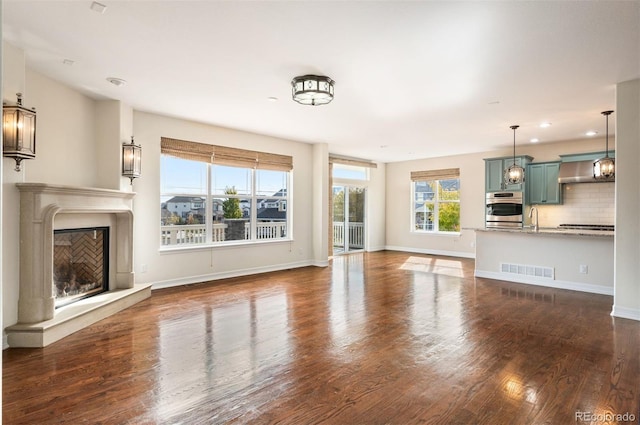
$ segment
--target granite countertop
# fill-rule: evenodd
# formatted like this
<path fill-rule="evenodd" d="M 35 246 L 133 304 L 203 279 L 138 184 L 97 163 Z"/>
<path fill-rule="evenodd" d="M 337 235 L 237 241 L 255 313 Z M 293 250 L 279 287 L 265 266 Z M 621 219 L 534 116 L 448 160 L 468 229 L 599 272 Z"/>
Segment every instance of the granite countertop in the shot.
<path fill-rule="evenodd" d="M 500 232 L 515 233 L 531 235 L 562 235 L 581 236 L 614 237 L 616 232 L 612 231 L 600 230 L 571 229 L 567 229 L 554 227 L 542 227 L 536 232 L 533 228 L 526 226 L 522 228 L 476 228 L 472 230 L 487 232 Z"/>

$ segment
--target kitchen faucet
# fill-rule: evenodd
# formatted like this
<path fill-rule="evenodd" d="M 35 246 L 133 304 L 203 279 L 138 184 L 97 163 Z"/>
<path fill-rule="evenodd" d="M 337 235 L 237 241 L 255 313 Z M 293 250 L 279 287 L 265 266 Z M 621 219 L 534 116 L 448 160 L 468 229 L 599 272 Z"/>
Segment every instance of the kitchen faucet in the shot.
<path fill-rule="evenodd" d="M 531 207 L 529 211 L 528 217 L 531 218 L 532 218 L 534 211 L 535 213 L 535 218 L 532 223 L 535 232 L 539 232 L 538 217 L 538 211 L 536 207 Z"/>

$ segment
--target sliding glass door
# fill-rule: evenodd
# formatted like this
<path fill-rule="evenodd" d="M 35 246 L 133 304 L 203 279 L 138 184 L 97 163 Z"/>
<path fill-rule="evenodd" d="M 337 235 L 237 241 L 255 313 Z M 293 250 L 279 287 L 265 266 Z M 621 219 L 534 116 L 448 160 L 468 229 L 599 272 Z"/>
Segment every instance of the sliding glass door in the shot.
<path fill-rule="evenodd" d="M 336 254 L 364 250 L 365 246 L 365 197 L 366 191 L 364 187 L 344 185 L 334 185 L 332 189 L 333 199 L 333 252 Z"/>

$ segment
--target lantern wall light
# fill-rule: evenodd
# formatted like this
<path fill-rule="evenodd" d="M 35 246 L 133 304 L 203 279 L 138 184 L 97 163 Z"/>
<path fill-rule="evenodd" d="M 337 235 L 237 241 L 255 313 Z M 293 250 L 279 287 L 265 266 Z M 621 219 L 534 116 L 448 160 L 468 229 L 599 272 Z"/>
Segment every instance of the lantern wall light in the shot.
<path fill-rule="evenodd" d="M 132 135 L 131 139 L 131 143 L 123 143 L 122 150 L 122 176 L 130 178 L 131 185 L 133 184 L 133 180 L 141 176 L 141 160 L 142 150 L 141 145 L 136 145 L 134 142 L 134 138 Z"/>
<path fill-rule="evenodd" d="M 16 162 L 15 171 L 21 171 L 21 161 L 25 159 L 33 159 L 36 155 L 36 113 L 35 108 L 28 109 L 22 105 L 22 94 L 17 92 L 17 101 L 15 105 L 3 103 L 3 156 L 13 158 Z"/>

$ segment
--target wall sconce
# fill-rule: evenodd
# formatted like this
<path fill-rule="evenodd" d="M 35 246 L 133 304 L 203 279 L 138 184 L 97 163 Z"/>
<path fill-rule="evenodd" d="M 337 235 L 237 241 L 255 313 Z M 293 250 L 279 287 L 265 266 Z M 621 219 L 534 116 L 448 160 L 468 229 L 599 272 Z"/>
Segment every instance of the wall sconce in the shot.
<path fill-rule="evenodd" d="M 134 142 L 134 138 L 132 135 L 131 139 L 131 143 L 123 143 L 122 156 L 122 175 L 129 178 L 132 186 L 133 183 L 133 179 L 137 178 L 141 176 L 141 145 L 136 145 Z"/>
<path fill-rule="evenodd" d="M 15 158 L 16 164 L 15 171 L 21 171 L 21 161 L 24 159 L 31 159 L 35 158 L 35 153 L 36 113 L 35 108 L 31 109 L 22 106 L 22 94 L 17 92 L 17 101 L 16 105 L 11 105 L 3 103 L 3 156 Z"/>

